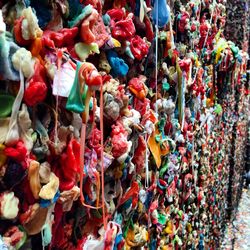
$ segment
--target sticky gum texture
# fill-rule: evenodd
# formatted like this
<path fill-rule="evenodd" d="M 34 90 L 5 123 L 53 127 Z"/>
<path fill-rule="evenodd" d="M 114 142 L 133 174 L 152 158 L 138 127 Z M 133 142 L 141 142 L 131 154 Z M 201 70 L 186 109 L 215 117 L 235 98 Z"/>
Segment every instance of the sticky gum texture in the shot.
<path fill-rule="evenodd" d="M 244 160 L 249 89 L 247 29 L 247 0 L 236 6 L 239 11 L 245 10 L 241 16 L 233 9 L 234 1 L 208 0 L 139 1 L 109 0 L 32 1 L 3 1 L 0 5 L 3 9 L 0 13 L 0 77 L 1 95 L 16 97 L 20 93 L 11 118 L 12 102 L 4 103 L 0 121 L 0 237 L 10 248 L 21 247 L 28 248 L 32 238 L 37 239 L 42 234 L 43 241 L 32 241 L 32 249 L 40 249 L 43 245 L 56 250 L 92 250 L 133 249 L 137 248 L 157 250 L 178 249 L 219 249 L 226 220 L 234 215 L 240 195 Z M 239 37 L 232 37 L 233 27 L 242 27 Z M 17 227 L 23 233 L 16 239 L 14 233 Z M 16 241 L 7 240 L 12 236 Z"/>
<path fill-rule="evenodd" d="M 1 212 L 1 218 L 9 220 L 14 219 L 15 219 L 18 213 L 19 209 L 18 210 L 18 205 L 19 201 L 17 197 L 15 197 L 13 192 L 7 192 L 2 194 L 1 195 L 1 202 L 0 206 Z"/>

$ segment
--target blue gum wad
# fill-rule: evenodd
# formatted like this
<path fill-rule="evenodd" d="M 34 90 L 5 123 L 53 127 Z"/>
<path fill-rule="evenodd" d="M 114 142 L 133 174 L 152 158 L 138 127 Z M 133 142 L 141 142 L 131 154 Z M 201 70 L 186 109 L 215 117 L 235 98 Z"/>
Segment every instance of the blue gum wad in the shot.
<path fill-rule="evenodd" d="M 170 14 L 168 6 L 166 0 L 161 0 L 157 1 L 155 0 L 154 5 L 154 7 L 152 13 L 154 24 L 156 24 L 158 18 L 158 25 L 159 27 L 163 27 L 169 22 L 170 18 Z M 157 13 L 157 8 L 158 10 L 158 16 Z"/>
<path fill-rule="evenodd" d="M 94 8 L 90 5 L 87 5 L 87 6 L 83 8 L 81 13 L 79 14 L 81 15 L 76 16 L 73 20 L 68 22 L 69 27 L 71 28 L 79 25 L 82 21 L 84 19 L 92 13 L 93 9 Z"/>
<path fill-rule="evenodd" d="M 112 50 L 108 50 L 110 51 L 107 51 L 107 58 L 110 65 L 112 69 L 111 71 L 111 75 L 114 77 L 125 76 L 128 72 L 129 68 L 128 66 L 123 59 L 119 58 L 116 52 Z"/>
<path fill-rule="evenodd" d="M 45 208 L 49 207 L 50 205 L 54 203 L 59 199 L 60 195 L 60 192 L 59 189 L 52 200 L 48 200 L 42 199 L 40 201 L 40 207 Z"/>

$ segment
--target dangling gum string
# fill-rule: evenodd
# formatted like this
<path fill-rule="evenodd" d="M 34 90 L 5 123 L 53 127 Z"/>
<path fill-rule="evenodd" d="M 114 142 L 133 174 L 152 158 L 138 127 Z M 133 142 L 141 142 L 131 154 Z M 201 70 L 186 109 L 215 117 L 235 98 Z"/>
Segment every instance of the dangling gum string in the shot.
<path fill-rule="evenodd" d="M 94 91 L 93 96 L 93 119 L 91 127 L 91 131 L 93 132 L 93 129 L 95 125 L 95 119 L 96 105 L 96 95 Z M 91 141 L 93 145 L 94 142 L 94 136 L 92 136 Z"/>
<path fill-rule="evenodd" d="M 148 145 L 147 134 L 145 134 L 144 140 L 146 144 L 145 160 L 146 177 L 145 184 L 145 188 L 148 188 L 149 186 L 149 172 L 148 157 Z"/>
<path fill-rule="evenodd" d="M 102 207 L 96 207 L 86 204 L 85 201 L 83 194 L 83 180 L 84 162 L 85 145 L 86 137 L 86 126 L 87 120 L 84 113 L 82 115 L 82 119 L 83 121 L 81 130 L 80 147 L 80 163 L 81 161 L 80 170 L 80 198 L 82 205 L 88 208 L 93 209 L 98 209 Z M 90 95 L 90 91 L 89 92 L 88 90 L 87 95 Z M 86 96 L 86 98 L 89 98 L 89 96 Z"/>
<path fill-rule="evenodd" d="M 157 102 L 158 88 L 158 10 L 159 12 L 158 5 L 158 0 L 156 0 L 156 26 L 155 24 L 156 33 L 155 40 L 156 40 L 155 57 L 155 76 L 156 88 L 155 86 L 156 92 L 156 96 L 155 111 L 157 116 L 158 112 Z"/>
<path fill-rule="evenodd" d="M 82 124 L 80 142 L 80 200 L 83 206 L 84 206 L 90 209 L 99 209 L 102 207 L 96 207 L 86 204 L 85 201 L 83 194 L 83 180 L 84 162 L 85 145 L 86 137 L 86 125 L 88 118 L 88 114 L 84 114 L 86 113 L 84 111 L 82 114 Z M 87 91 L 86 100 L 91 98 L 91 91 L 89 90 Z M 81 91 L 82 92 L 84 88 L 83 83 L 80 87 Z M 79 74 L 78 77 L 79 79 Z M 86 107 L 85 108 L 86 110 Z"/>
<path fill-rule="evenodd" d="M 96 207 L 86 204 L 85 201 L 83 194 L 83 180 L 84 162 L 84 155 L 85 149 L 86 131 L 86 124 L 84 123 L 82 123 L 81 133 L 80 142 L 80 200 L 83 206 L 84 206 L 90 209 L 99 209 L 102 207 Z"/>
<path fill-rule="evenodd" d="M 80 145 L 80 198 L 82 205 L 90 209 L 98 209 L 102 208 L 103 212 L 103 217 L 104 229 L 106 229 L 107 225 L 105 211 L 105 204 L 104 183 L 104 153 L 103 148 L 104 144 L 103 131 L 104 133 L 103 124 L 103 90 L 101 85 L 100 106 L 100 117 L 101 137 L 101 158 L 102 178 L 102 206 L 96 206 L 96 207 L 86 204 L 85 201 L 83 194 L 83 181 L 84 161 L 85 146 L 86 136 L 86 123 L 82 124 L 81 132 Z M 70 55 L 64 52 L 63 55 L 67 57 L 69 59 L 71 59 L 70 63 L 73 67 L 75 70 L 76 66 L 77 65 L 73 65 L 73 61 L 76 64 L 77 61 L 73 59 Z M 95 105 L 94 103 L 93 114 L 94 116 L 95 114 Z M 96 202 L 99 203 L 99 200 Z M 94 120 L 93 118 L 93 122 L 94 124 Z M 95 98 L 95 93 L 94 96 Z M 84 117 L 84 112 L 83 115 Z"/>
<path fill-rule="evenodd" d="M 80 168 L 80 200 L 83 206 L 84 206 L 91 209 L 99 209 L 102 207 L 100 206 L 96 206 L 96 207 L 86 204 L 85 201 L 83 194 L 83 180 L 84 162 L 85 145 L 86 137 L 86 123 L 82 123 L 81 133 L 80 144 L 80 163 L 81 161 Z"/>
<path fill-rule="evenodd" d="M 104 184 L 104 131 L 103 114 L 103 84 L 101 85 L 100 94 L 100 121 L 101 139 L 101 170 L 102 188 L 102 214 L 104 227 L 105 231 L 107 227 L 106 215 L 105 208 L 105 201 Z"/>
<path fill-rule="evenodd" d="M 99 209 L 102 207 L 96 207 L 86 204 L 85 201 L 83 194 L 83 189 L 82 191 L 83 185 L 83 180 L 84 162 L 85 143 L 86 137 L 86 124 L 84 123 L 83 122 L 81 130 L 80 147 L 80 200 L 83 206 L 84 206 L 90 209 Z M 60 50 L 60 54 L 58 55 L 62 54 L 61 58 L 62 60 L 62 56 L 66 57 L 67 61 L 69 61 L 71 65 L 75 70 L 77 61 L 70 56 L 67 52 Z M 57 119 L 58 113 L 58 109 L 55 113 L 56 119 L 55 123 L 56 131 L 55 133 L 57 134 L 57 129 L 58 123 Z M 53 48 L 47 48 L 50 50 L 54 52 L 55 54 L 55 52 Z M 59 63 L 58 68 L 61 67 L 61 61 L 60 64 Z M 58 98 L 57 100 L 57 105 L 58 103 Z M 58 104 L 56 107 L 58 108 Z"/>
<path fill-rule="evenodd" d="M 99 206 L 99 202 L 100 190 L 100 176 L 98 171 L 95 171 L 95 174 L 97 181 L 96 185 L 97 191 L 96 190 L 97 193 L 96 206 Z M 95 118 L 96 104 L 95 97 L 96 95 L 94 91 L 93 96 L 93 118 L 91 127 L 91 131 L 90 133 L 92 132 L 93 133 L 93 129 L 95 125 Z M 94 137 L 92 134 L 91 142 L 92 140 L 92 146 L 94 142 Z"/>
<path fill-rule="evenodd" d="M 54 139 L 55 145 L 57 148 L 58 142 L 58 114 L 59 98 L 58 93 L 57 91 L 56 100 L 56 109 L 55 113 L 56 111 L 55 124 L 55 132 Z M 57 87 L 60 88 L 61 74 L 61 68 L 63 52 L 61 49 L 58 49 L 57 54 L 56 52 L 57 56 L 58 79 L 58 83 Z"/>

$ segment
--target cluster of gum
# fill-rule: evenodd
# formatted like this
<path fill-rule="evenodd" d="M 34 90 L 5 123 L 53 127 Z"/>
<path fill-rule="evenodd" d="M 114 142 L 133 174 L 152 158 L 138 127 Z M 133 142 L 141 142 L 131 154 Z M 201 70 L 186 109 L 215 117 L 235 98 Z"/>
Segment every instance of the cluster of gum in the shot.
<path fill-rule="evenodd" d="M 32 1 L 1 2 L 0 29 L 0 81 L 1 85 L 0 102 L 0 233 L 0 244 L 18 249 L 41 234 L 43 239 L 34 245 L 34 249 L 47 246 L 53 249 L 132 249 L 142 247 L 150 249 L 218 249 L 228 211 L 226 205 L 233 206 L 239 194 L 239 187 L 231 184 L 234 177 L 239 181 L 242 174 L 244 144 L 246 135 L 246 114 L 249 91 L 247 76 L 247 47 L 241 48 L 224 38 L 223 33 L 227 18 L 225 0 L 208 0 L 172 1 L 126 0 L 102 1 L 98 0 Z"/>

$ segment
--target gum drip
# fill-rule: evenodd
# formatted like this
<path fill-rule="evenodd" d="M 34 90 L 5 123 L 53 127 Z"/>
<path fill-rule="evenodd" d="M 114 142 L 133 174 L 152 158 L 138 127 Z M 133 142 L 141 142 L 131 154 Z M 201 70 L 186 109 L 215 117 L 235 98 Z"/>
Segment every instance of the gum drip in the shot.
<path fill-rule="evenodd" d="M 104 137 L 103 132 L 104 134 L 103 113 L 103 85 L 101 85 L 100 98 L 100 121 L 101 139 L 101 170 L 102 194 L 102 212 L 104 228 L 106 231 L 107 225 L 105 209 L 105 202 L 104 185 Z"/>

